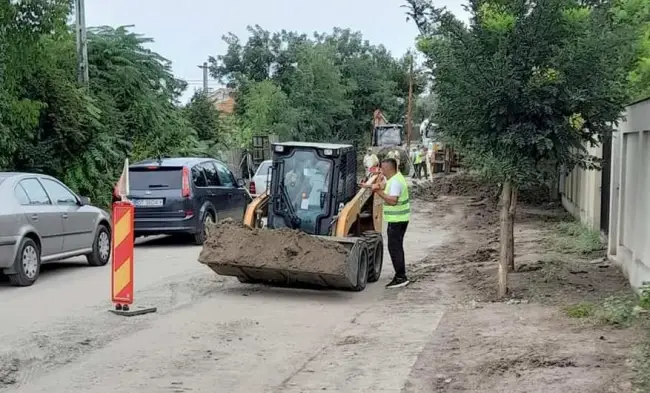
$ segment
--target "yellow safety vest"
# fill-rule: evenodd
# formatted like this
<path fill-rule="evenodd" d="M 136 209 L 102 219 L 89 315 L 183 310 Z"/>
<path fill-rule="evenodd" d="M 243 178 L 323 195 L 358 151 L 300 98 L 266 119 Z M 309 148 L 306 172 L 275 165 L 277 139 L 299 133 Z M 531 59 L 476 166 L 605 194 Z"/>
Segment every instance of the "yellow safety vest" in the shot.
<path fill-rule="evenodd" d="M 407 182 L 403 175 L 399 171 L 387 181 L 385 188 L 386 191 L 390 190 L 390 185 L 394 182 L 399 182 L 402 186 L 402 190 L 396 205 L 391 205 L 384 203 L 383 210 L 383 215 L 384 221 L 388 223 L 403 222 L 408 222 L 410 218 L 410 206 L 408 186 Z"/>

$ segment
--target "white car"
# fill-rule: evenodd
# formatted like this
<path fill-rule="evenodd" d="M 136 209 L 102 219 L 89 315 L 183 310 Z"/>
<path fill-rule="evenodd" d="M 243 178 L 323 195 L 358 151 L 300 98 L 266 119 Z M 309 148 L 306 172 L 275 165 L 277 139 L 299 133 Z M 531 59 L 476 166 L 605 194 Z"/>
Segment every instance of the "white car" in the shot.
<path fill-rule="evenodd" d="M 251 181 L 249 185 L 249 191 L 252 197 L 256 197 L 264 193 L 267 188 L 271 178 L 271 172 L 272 160 L 266 160 L 261 163 Z"/>

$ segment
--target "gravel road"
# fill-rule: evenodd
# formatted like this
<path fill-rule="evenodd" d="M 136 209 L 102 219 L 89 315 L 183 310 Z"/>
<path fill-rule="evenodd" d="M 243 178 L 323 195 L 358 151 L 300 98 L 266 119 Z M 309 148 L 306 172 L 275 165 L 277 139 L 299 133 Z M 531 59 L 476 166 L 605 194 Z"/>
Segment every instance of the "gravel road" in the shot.
<path fill-rule="evenodd" d="M 244 285 L 233 279 L 218 276 L 196 261 L 200 247 L 169 243 L 171 239 L 166 238 L 139 244 L 136 248 L 136 305 L 159 307 L 157 313 L 133 318 L 123 318 L 109 313 L 110 267 L 90 268 L 81 260 L 51 266 L 44 271 L 37 284 L 30 288 L 13 288 L 0 281 L 0 305 L 3 315 L 0 325 L 0 392 L 97 393 L 167 392 L 246 393 L 267 392 L 290 393 L 322 391 L 360 393 L 401 392 L 408 384 L 412 368 L 440 321 L 444 308 L 434 291 L 428 291 L 425 283 L 415 283 L 403 290 L 388 290 L 383 287 L 393 274 L 387 252 L 381 281 L 358 293 L 285 289 Z M 406 238 L 407 258 L 412 265 L 425 256 L 429 249 L 445 241 L 446 232 L 430 230 L 429 205 L 417 205 Z"/>

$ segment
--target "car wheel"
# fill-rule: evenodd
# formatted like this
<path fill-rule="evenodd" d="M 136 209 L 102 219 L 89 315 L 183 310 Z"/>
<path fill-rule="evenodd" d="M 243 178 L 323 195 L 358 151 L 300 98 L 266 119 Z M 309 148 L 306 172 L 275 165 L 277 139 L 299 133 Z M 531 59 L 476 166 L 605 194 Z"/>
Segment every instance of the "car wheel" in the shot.
<path fill-rule="evenodd" d="M 24 238 L 21 242 L 18 253 L 14 262 L 14 269 L 16 273 L 10 274 L 8 276 L 11 284 L 15 286 L 22 286 L 20 287 L 31 286 L 36 281 L 40 273 L 40 267 L 41 263 L 40 254 L 40 250 L 36 243 L 31 238 Z"/>
<path fill-rule="evenodd" d="M 101 224 L 98 228 L 96 236 L 93 245 L 92 252 L 86 255 L 87 259 L 89 265 L 94 266 L 104 266 L 109 262 L 111 253 L 111 236 L 109 231 L 107 227 Z"/>
<path fill-rule="evenodd" d="M 206 229 L 208 225 L 214 224 L 216 220 L 210 211 L 206 211 L 203 215 L 196 232 L 194 235 L 194 244 L 201 245 L 205 242 L 207 231 Z"/>

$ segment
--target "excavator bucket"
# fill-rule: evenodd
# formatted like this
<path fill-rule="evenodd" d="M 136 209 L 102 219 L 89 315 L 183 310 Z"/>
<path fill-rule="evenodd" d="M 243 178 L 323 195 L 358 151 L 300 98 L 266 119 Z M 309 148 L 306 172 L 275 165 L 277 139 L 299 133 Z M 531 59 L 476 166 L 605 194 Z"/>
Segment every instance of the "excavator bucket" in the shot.
<path fill-rule="evenodd" d="M 380 276 L 374 271 L 381 268 L 381 258 L 378 266 L 374 263 L 383 251 L 381 235 L 370 235 L 354 238 L 325 237 L 309 235 L 297 230 L 251 228 L 232 221 L 223 221 L 210 229 L 198 261 L 209 267 L 219 275 L 234 276 L 244 283 L 264 283 L 279 286 L 293 286 L 322 287 L 358 291 L 363 290 L 368 281 L 376 281 Z"/>

